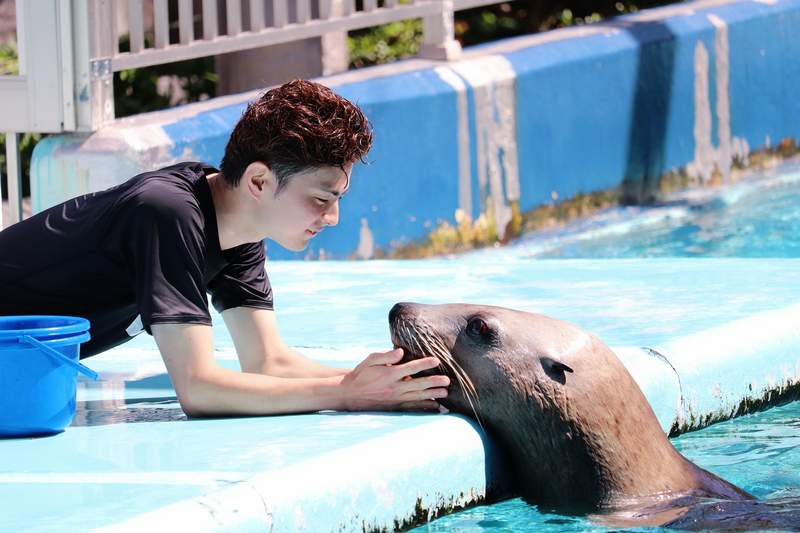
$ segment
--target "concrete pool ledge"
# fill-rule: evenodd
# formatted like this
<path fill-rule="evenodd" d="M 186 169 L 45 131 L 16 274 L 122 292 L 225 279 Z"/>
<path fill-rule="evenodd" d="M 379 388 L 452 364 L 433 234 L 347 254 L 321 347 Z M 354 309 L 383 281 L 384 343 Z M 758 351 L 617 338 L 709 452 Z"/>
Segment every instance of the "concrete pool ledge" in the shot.
<path fill-rule="evenodd" d="M 393 429 L 390 422 L 381 435 L 345 448 L 331 450 L 287 466 L 255 474 L 250 478 L 213 492 L 147 513 L 113 526 L 114 530 L 145 530 L 149 528 L 187 528 L 194 531 L 221 528 L 228 530 L 311 531 L 389 531 L 421 523 L 447 512 L 484 499 L 488 480 L 498 478 L 497 472 L 492 472 L 491 448 L 472 423 L 459 416 L 434 416 L 416 416 L 412 427 Z M 332 415 L 346 420 L 345 425 L 362 416 L 370 420 L 395 417 L 391 415 Z M 306 427 L 311 434 L 316 433 L 312 420 Z"/>
<path fill-rule="evenodd" d="M 764 312 L 703 331 L 677 338 L 653 347 L 655 353 L 636 347 L 614 347 L 615 352 L 634 377 L 653 408 L 663 429 L 672 436 L 688 431 L 700 429 L 714 423 L 800 398 L 800 304 Z"/>
<path fill-rule="evenodd" d="M 657 349 L 668 357 L 681 379 L 682 387 L 681 407 L 671 427 L 671 433 L 682 432 L 703 427 L 711 423 L 800 398 L 800 304 L 760 313 L 713 328 L 669 341 Z"/>
<path fill-rule="evenodd" d="M 509 495 L 508 465 L 503 465 L 501 453 L 476 424 L 458 415 L 321 413 L 295 416 L 186 420 L 153 353 L 148 352 L 137 360 L 132 352 L 104 371 L 102 361 L 95 365 L 105 380 L 98 389 L 84 388 L 77 422 L 64 433 L 50 438 L 0 441 L 3 468 L 0 474 L 0 528 L 71 531 L 95 529 L 120 531 L 173 529 L 247 531 L 382 531 L 417 524 L 493 495 Z M 613 346 L 642 388 L 665 431 L 691 429 L 740 413 L 743 405 L 758 408 L 760 398 L 796 390 L 800 375 L 800 302 L 678 337 L 654 346 L 670 363 L 635 346 Z M 118 370 L 133 364 L 126 374 Z"/>

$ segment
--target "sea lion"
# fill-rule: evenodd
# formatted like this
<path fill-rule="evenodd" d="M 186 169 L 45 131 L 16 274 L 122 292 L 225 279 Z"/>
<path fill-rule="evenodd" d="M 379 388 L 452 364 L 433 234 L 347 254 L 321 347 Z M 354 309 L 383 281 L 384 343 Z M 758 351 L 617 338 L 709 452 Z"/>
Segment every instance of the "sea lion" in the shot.
<path fill-rule="evenodd" d="M 640 388 L 615 354 L 599 339 L 573 325 L 549 317 L 492 306 L 459 304 L 429 305 L 398 303 L 389 314 L 391 337 L 396 347 L 403 348 L 405 360 L 432 355 L 443 361 L 438 371 L 451 377 L 450 395 L 442 401 L 447 409 L 474 417 L 508 454 L 523 499 L 571 514 L 597 513 L 592 518 L 611 526 L 643 526 L 666 525 L 687 515 L 696 506 L 711 501 L 754 502 L 754 496 L 685 459 L 670 443 Z"/>

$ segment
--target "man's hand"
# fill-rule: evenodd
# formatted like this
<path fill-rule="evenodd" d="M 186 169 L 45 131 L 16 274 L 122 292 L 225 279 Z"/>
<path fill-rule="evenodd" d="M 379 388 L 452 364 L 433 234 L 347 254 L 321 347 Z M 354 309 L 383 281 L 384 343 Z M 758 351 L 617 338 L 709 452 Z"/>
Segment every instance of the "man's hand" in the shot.
<path fill-rule="evenodd" d="M 345 409 L 353 411 L 372 410 L 439 410 L 439 404 L 434 399 L 447 397 L 447 387 L 451 380 L 446 376 L 440 375 L 412 378 L 411 376 L 421 371 L 436 368 L 441 362 L 433 356 L 414 360 L 400 365 L 395 365 L 403 358 L 403 350 L 399 348 L 386 352 L 374 353 L 369 356 L 355 368 L 344 376 L 341 383 L 343 389 Z"/>

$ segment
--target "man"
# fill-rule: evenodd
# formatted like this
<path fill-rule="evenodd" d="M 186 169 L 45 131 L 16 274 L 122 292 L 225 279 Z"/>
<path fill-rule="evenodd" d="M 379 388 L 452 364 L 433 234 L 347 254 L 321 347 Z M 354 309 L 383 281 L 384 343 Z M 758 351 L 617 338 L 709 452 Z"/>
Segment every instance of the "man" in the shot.
<path fill-rule="evenodd" d="M 0 232 L 0 315 L 48 314 L 81 316 L 90 319 L 92 340 L 82 347 L 84 358 L 118 345 L 144 329 L 155 338 L 184 411 L 191 416 L 292 413 L 324 410 L 439 409 L 435 399 L 446 396 L 446 376 L 409 377 L 439 364 L 432 356 L 400 365 L 402 350 L 371 354 L 353 370 L 323 367 L 284 345 L 278 331 L 262 241 L 268 238 L 291 250 L 301 251 L 317 233 L 338 223 L 339 201 L 349 187 L 352 167 L 371 148 L 372 134 L 368 121 L 356 106 L 319 84 L 298 80 L 269 91 L 249 106 L 233 130 L 219 171 L 199 163 L 184 163 L 139 175 L 114 188 L 69 200 Z M 240 361 L 242 373 L 223 368 L 214 361 L 211 323 L 206 291 L 228 327 Z"/>

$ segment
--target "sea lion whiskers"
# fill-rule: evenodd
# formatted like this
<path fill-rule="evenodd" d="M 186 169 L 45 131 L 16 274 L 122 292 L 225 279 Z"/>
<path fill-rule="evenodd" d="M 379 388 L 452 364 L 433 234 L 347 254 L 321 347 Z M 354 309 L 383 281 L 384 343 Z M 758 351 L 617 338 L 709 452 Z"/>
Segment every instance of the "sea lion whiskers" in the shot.
<path fill-rule="evenodd" d="M 451 368 L 458 379 L 460 385 L 464 391 L 467 398 L 472 404 L 471 400 L 474 399 L 476 403 L 479 402 L 480 398 L 478 392 L 471 379 L 461 366 L 444 347 L 441 347 L 442 352 L 437 352 L 445 359 L 445 364 Z"/>
<path fill-rule="evenodd" d="M 478 393 L 472 381 L 463 369 L 457 362 L 440 338 L 424 328 L 414 327 L 404 320 L 397 320 L 394 330 L 400 342 L 417 351 L 419 355 L 426 354 L 437 357 L 441 363 L 438 368 L 445 374 L 451 374 L 459 384 L 480 427 L 484 428 L 476 406 L 479 402 Z"/>
<path fill-rule="evenodd" d="M 464 390 L 466 395 L 471 395 L 478 399 L 478 393 L 472 381 L 455 359 L 439 337 L 430 334 L 419 338 L 424 343 L 431 354 L 436 356 L 443 360 L 445 367 L 449 367 L 455 376 L 459 379 L 459 383 Z"/>
<path fill-rule="evenodd" d="M 403 340 L 410 344 L 421 354 L 426 354 L 437 357 L 441 362 L 439 368 L 444 372 L 450 371 L 465 391 L 465 395 L 470 392 L 477 395 L 474 386 L 463 370 L 455 361 L 447 349 L 441 341 L 432 336 L 422 334 L 420 329 L 415 330 L 411 329 L 407 323 L 401 324 L 402 330 L 408 335 Z M 439 341 L 433 345 L 433 338 Z"/>
<path fill-rule="evenodd" d="M 456 377 L 473 412 L 479 425 L 483 430 L 483 424 L 476 405 L 480 403 L 479 395 L 472 381 L 445 346 L 441 339 L 434 335 L 430 336 L 422 337 L 423 341 L 429 341 L 430 354 L 437 356 L 443 360 L 444 364 L 450 368 Z"/>

